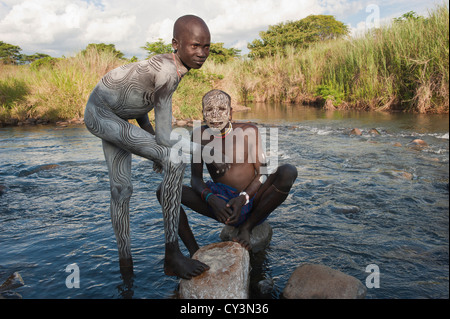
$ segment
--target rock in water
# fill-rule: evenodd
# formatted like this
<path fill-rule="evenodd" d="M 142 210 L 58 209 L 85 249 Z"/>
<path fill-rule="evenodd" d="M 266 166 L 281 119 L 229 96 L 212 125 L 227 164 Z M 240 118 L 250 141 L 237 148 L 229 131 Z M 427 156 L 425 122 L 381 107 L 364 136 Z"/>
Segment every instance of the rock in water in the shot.
<path fill-rule="evenodd" d="M 255 253 L 264 249 L 269 245 L 273 234 L 272 228 L 267 221 L 253 228 L 250 239 L 250 243 L 252 247 L 252 252 Z M 232 226 L 226 225 L 221 232 L 220 237 L 222 241 L 232 241 L 237 234 L 238 228 Z"/>
<path fill-rule="evenodd" d="M 354 135 L 361 136 L 362 134 L 361 130 L 357 128 L 354 128 L 350 133 L 350 135 Z"/>
<path fill-rule="evenodd" d="M 367 291 L 366 287 L 356 278 L 345 274 L 339 271 L 323 265 L 309 264 L 303 264 L 295 270 L 289 279 L 283 292 L 283 297 L 289 299 L 363 299 Z"/>
<path fill-rule="evenodd" d="M 5 282 L 0 286 L 0 292 L 14 289 L 20 287 L 24 285 L 24 282 L 21 276 L 18 272 L 14 272 L 11 276 L 9 276 Z"/>
<path fill-rule="evenodd" d="M 186 299 L 248 299 L 249 287 L 250 263 L 250 259 L 248 251 L 239 244 L 234 242 L 222 242 L 211 244 L 201 248 L 192 257 L 208 265 L 210 269 L 202 274 L 189 280 L 181 279 L 179 291 L 181 298 Z"/>

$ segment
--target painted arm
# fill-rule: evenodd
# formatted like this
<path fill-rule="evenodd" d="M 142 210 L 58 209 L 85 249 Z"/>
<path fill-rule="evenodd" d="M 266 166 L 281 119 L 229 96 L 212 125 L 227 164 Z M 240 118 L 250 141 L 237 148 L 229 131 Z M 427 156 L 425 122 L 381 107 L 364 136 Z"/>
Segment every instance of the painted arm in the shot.
<path fill-rule="evenodd" d="M 153 135 L 155 135 L 155 132 L 149 120 L 148 114 L 146 114 L 136 119 L 137 122 L 140 127 L 144 130 Z"/>
<path fill-rule="evenodd" d="M 168 80 L 164 84 L 155 91 L 155 105 L 154 109 L 155 115 L 155 134 L 156 142 L 160 145 L 168 147 L 171 147 L 176 143 L 170 139 L 172 128 L 172 96 L 176 87 L 174 89 Z"/>

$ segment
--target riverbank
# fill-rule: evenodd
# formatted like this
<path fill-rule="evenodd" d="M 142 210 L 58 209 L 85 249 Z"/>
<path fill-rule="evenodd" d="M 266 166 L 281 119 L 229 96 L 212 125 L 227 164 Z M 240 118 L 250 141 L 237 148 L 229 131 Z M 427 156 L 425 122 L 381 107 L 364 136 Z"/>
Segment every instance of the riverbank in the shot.
<path fill-rule="evenodd" d="M 222 89 L 231 95 L 235 112 L 251 102 L 272 102 L 315 105 L 320 108 L 332 109 L 347 109 L 449 114 L 449 14 L 447 5 L 441 5 L 432 10 L 427 18 L 410 19 L 384 26 L 358 38 L 335 40 L 319 43 L 306 50 L 298 51 L 294 49 L 287 50 L 287 54 L 260 59 L 237 59 L 224 63 L 216 63 L 210 58 L 201 70 L 191 70 L 183 79 L 173 97 L 173 115 L 178 120 L 192 120 L 201 119 L 201 98 L 208 91 L 214 88 Z M 86 102 L 91 91 L 102 76 L 112 69 L 126 63 L 110 53 L 88 50 L 73 57 L 49 60 L 36 66 L 0 65 L 0 125 L 16 125 L 31 122 L 52 123 L 82 118 Z"/>

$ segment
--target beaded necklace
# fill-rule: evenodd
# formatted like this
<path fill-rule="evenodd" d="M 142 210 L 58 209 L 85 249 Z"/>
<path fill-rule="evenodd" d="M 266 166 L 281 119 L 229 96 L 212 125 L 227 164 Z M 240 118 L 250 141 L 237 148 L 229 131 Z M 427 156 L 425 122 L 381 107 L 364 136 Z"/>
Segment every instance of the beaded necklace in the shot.
<path fill-rule="evenodd" d="M 229 124 L 230 125 L 228 129 L 224 132 L 219 135 L 214 135 L 215 138 L 222 138 L 222 139 L 229 135 L 233 129 L 232 127 L 232 123 L 230 121 Z"/>

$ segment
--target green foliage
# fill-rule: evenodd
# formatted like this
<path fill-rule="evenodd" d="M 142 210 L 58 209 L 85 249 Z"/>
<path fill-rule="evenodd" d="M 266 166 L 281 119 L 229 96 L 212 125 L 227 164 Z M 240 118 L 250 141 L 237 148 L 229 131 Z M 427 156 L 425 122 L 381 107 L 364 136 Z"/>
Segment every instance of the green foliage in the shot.
<path fill-rule="evenodd" d="M 27 85 L 24 80 L 19 79 L 11 78 L 7 78 L 0 81 L 0 107 L 7 109 L 11 109 L 18 103 L 24 101 L 26 96 L 29 92 L 29 89 Z"/>
<path fill-rule="evenodd" d="M 145 46 L 141 47 L 143 49 L 147 51 L 148 53 L 147 58 L 151 58 L 153 56 L 160 54 L 171 53 L 173 49 L 171 44 L 165 44 L 162 38 L 159 38 L 158 41 L 150 43 L 151 42 L 146 42 Z"/>
<path fill-rule="evenodd" d="M 61 59 L 57 58 L 49 57 L 51 56 L 47 56 L 42 58 L 34 60 L 35 61 L 31 62 L 30 67 L 31 69 L 36 70 L 42 67 L 52 67 Z"/>
<path fill-rule="evenodd" d="M 32 63 L 41 59 L 49 58 L 52 59 L 49 55 L 42 53 L 36 53 L 32 55 L 27 55 L 23 54 L 21 55 L 19 63 L 22 64 Z"/>
<path fill-rule="evenodd" d="M 130 64 L 131 63 L 139 61 L 137 60 L 139 59 L 135 56 L 133 56 L 133 57 L 129 59 Z"/>
<path fill-rule="evenodd" d="M 321 41 L 340 38 L 349 34 L 349 28 L 343 23 L 336 20 L 333 16 L 327 15 L 311 15 L 303 19 L 296 21 L 290 21 L 271 26 L 265 31 L 260 32 L 261 39 L 256 39 L 248 45 L 251 57 L 257 57 L 261 58 L 267 56 L 272 56 L 278 52 L 284 52 L 287 46 L 304 49 L 308 47 L 312 44 Z"/>
<path fill-rule="evenodd" d="M 18 64 L 27 64 L 32 62 L 43 58 L 50 57 L 49 55 L 42 53 L 36 53 L 32 55 L 20 54 L 21 48 L 17 46 L 5 43 L 0 40 L 0 63 L 17 65 Z"/>
<path fill-rule="evenodd" d="M 90 43 L 92 44 L 88 44 L 85 50 L 81 51 L 82 52 L 80 53 L 85 55 L 89 50 L 94 50 L 100 53 L 101 52 L 110 53 L 115 57 L 119 59 L 124 59 L 124 55 L 121 51 L 117 50 L 116 49 L 114 44 L 109 44 L 101 43 L 95 44 L 97 43 Z"/>
<path fill-rule="evenodd" d="M 209 59 L 213 60 L 216 63 L 225 63 L 239 56 L 241 51 L 237 49 L 233 48 L 225 48 L 223 47 L 224 43 L 212 43 L 210 49 L 210 55 Z"/>
<path fill-rule="evenodd" d="M 402 21 L 407 21 L 424 19 L 424 17 L 417 15 L 417 13 L 413 11 L 410 11 L 404 14 L 400 17 L 396 18 L 394 18 L 394 22 L 399 23 L 404 22 Z"/>
<path fill-rule="evenodd" d="M 316 90 L 316 94 L 321 97 L 325 100 L 329 99 L 333 101 L 334 106 L 340 105 L 343 101 L 346 95 L 342 92 L 340 92 L 334 88 L 333 88 L 328 85 L 319 85 Z"/>
<path fill-rule="evenodd" d="M 223 78 L 223 76 L 203 70 L 191 69 L 183 78 L 178 87 L 173 97 L 173 102 L 174 106 L 173 113 L 174 117 L 178 119 L 202 119 L 202 109 L 201 102 L 203 95 L 213 88 L 215 83 Z"/>
<path fill-rule="evenodd" d="M 18 46 L 13 45 L 0 41 L 0 61 L 4 64 L 17 64 L 21 57 L 20 50 L 21 52 L 21 48 Z"/>

